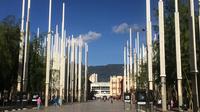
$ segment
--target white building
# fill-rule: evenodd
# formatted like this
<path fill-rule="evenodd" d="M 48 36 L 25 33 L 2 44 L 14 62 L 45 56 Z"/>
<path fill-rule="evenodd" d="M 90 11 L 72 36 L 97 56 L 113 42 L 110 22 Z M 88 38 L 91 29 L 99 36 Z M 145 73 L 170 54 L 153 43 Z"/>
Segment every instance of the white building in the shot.
<path fill-rule="evenodd" d="M 96 83 L 91 83 L 91 90 L 89 91 L 95 91 L 96 92 L 94 96 L 97 98 L 103 98 L 101 97 L 106 96 L 108 99 L 110 96 L 110 82 L 94 82 Z"/>

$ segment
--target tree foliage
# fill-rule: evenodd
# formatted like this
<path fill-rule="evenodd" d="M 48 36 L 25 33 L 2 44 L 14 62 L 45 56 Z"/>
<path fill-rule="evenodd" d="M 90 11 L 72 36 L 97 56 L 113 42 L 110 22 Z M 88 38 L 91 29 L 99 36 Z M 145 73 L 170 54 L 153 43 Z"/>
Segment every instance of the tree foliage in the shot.
<path fill-rule="evenodd" d="M 165 30 L 165 52 L 166 72 L 166 80 L 167 88 L 168 92 L 176 91 L 177 89 L 177 82 L 176 63 L 176 53 L 175 48 L 176 50 L 175 43 L 175 17 L 174 19 L 175 5 L 174 0 L 167 0 L 165 1 L 164 2 L 164 10 Z M 188 98 L 191 94 L 190 90 L 191 92 L 190 82 L 191 78 L 190 73 L 189 58 L 190 60 L 189 53 L 189 10 L 188 3 L 184 0 L 180 0 L 179 3 L 179 8 L 180 28 L 180 34 L 181 54 L 181 63 L 183 80 L 183 90 L 183 94 L 188 96 Z M 159 79 L 160 72 L 159 68 L 160 64 L 158 60 L 160 60 L 159 57 L 159 38 L 158 40 L 154 42 L 153 50 L 154 54 L 153 60 L 153 72 L 155 76 L 155 81 L 159 86 L 160 82 L 160 77 Z M 158 32 L 158 26 L 155 27 L 156 32 Z M 156 14 L 158 14 L 157 11 L 159 10 L 156 10 Z"/>
<path fill-rule="evenodd" d="M 35 38 L 31 41 L 30 45 L 29 58 L 29 69 L 28 84 L 29 82 L 28 87 L 29 85 L 28 90 L 30 92 L 42 92 L 44 90 L 45 74 L 45 60 L 44 62 L 45 57 L 43 56 L 42 49 L 43 49 L 41 43 L 40 45 L 41 41 L 41 38 Z"/>
<path fill-rule="evenodd" d="M 0 85 L 1 85 L 0 88 L 1 93 L 4 90 L 11 90 L 11 87 L 15 86 L 17 77 L 18 63 L 18 59 L 20 36 L 20 31 L 18 22 L 14 16 L 7 16 L 7 17 L 3 19 L 0 23 L 0 80 L 1 78 Z"/>

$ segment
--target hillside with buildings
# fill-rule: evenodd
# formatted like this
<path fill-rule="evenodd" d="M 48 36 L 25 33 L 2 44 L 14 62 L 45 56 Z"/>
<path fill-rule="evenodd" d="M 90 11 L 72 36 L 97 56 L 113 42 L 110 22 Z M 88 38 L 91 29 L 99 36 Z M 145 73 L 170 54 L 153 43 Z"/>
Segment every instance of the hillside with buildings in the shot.
<path fill-rule="evenodd" d="M 89 66 L 88 70 L 88 74 L 90 74 L 90 75 L 94 73 L 98 74 L 98 81 L 103 81 L 103 82 L 105 81 L 106 82 L 110 80 L 110 76 L 115 75 L 123 75 L 123 65 L 121 64 L 108 64 L 110 65 L 95 66 Z"/>

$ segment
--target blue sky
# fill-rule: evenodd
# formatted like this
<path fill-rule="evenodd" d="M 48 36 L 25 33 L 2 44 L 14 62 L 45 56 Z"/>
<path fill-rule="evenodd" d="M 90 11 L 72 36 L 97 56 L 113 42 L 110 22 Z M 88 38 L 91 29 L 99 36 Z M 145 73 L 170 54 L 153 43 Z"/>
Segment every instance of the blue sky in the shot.
<path fill-rule="evenodd" d="M 123 47 L 129 37 L 129 33 L 117 33 L 113 31 L 113 27 L 119 27 L 120 24 L 134 25 L 140 28 L 145 28 L 146 21 L 145 15 L 146 11 L 145 6 L 145 0 L 63 0 L 67 2 L 66 3 L 66 13 L 65 20 L 66 22 L 65 27 L 67 31 L 67 35 L 73 35 L 77 36 L 80 34 L 86 34 L 89 32 L 95 32 L 101 35 L 100 37 L 89 42 L 89 65 L 95 65 L 116 64 L 123 64 Z M 49 0 L 31 0 L 31 14 L 30 18 L 31 26 L 31 31 L 36 32 L 39 26 L 41 32 L 46 32 L 48 28 L 48 12 Z M 14 15 L 18 18 L 21 18 L 21 10 L 22 0 L 0 0 L 0 19 L 2 19 L 8 15 Z M 61 28 L 62 0 L 53 0 L 52 27 L 53 31 L 57 23 L 59 26 L 59 31 Z M 141 42 L 145 42 L 145 31 L 141 35 Z M 157 0 L 151 0 L 152 4 L 157 5 Z"/>

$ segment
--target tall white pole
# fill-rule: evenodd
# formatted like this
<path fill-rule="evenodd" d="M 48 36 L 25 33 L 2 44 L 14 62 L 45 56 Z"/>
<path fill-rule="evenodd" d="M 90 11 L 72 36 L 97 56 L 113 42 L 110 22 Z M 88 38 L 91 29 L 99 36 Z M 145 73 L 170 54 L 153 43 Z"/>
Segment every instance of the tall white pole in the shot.
<path fill-rule="evenodd" d="M 132 59 L 133 61 L 132 50 L 132 29 L 130 27 L 130 76 L 129 83 L 130 81 L 130 86 L 133 90 L 133 67 L 132 66 L 133 64 Z"/>
<path fill-rule="evenodd" d="M 181 62 L 181 55 L 180 40 L 180 32 L 179 17 L 178 4 L 178 0 L 175 0 L 175 14 L 174 12 L 175 20 L 175 32 L 176 48 L 176 61 L 177 73 L 178 89 L 178 95 L 179 105 L 179 110 L 181 110 L 181 108 L 180 108 L 183 104 L 182 93 L 182 77 Z"/>
<path fill-rule="evenodd" d="M 127 40 L 127 48 L 126 46 L 127 50 L 127 89 L 129 93 L 130 91 L 130 71 L 129 66 L 130 68 L 129 62 L 130 64 L 129 60 L 130 62 L 129 58 L 130 54 L 129 56 L 129 44 Z"/>
<path fill-rule="evenodd" d="M 25 43 L 24 58 L 24 65 L 23 69 L 24 67 L 23 72 L 23 92 L 26 92 L 27 86 L 27 82 L 28 68 L 28 58 L 29 60 L 28 56 L 29 57 L 28 53 L 29 43 L 30 29 L 30 12 L 31 0 L 28 0 L 27 15 L 26 28 L 25 39 Z"/>
<path fill-rule="evenodd" d="M 199 39 L 200 37 L 200 0 L 198 0 L 198 16 L 199 28 Z"/>
<path fill-rule="evenodd" d="M 49 106 L 48 105 L 49 93 L 49 83 L 50 69 L 50 61 L 51 47 L 51 11 L 52 7 L 51 9 L 52 5 L 52 0 L 49 0 L 49 17 L 48 30 L 47 45 L 47 52 L 46 67 L 46 75 L 45 90 L 45 107 Z"/>
<path fill-rule="evenodd" d="M 63 1 L 63 5 L 62 18 L 62 32 L 61 47 L 61 55 L 60 70 L 60 93 L 59 91 L 61 100 L 61 104 L 62 106 L 62 101 L 64 98 L 64 89 L 65 75 L 65 52 L 64 54 L 65 50 L 65 42 L 64 31 L 65 17 L 65 4 Z"/>
<path fill-rule="evenodd" d="M 25 0 L 22 0 L 22 14 L 21 23 L 20 38 L 21 42 L 20 43 L 19 55 L 18 70 L 17 86 L 17 91 L 20 92 L 21 90 L 21 85 L 22 73 L 23 69 L 22 65 L 23 61 L 23 57 L 24 43 L 24 16 L 25 4 Z"/>
<path fill-rule="evenodd" d="M 78 58 L 77 60 L 78 52 L 78 39 L 76 39 L 75 48 L 75 87 L 74 85 L 75 89 L 75 99 L 79 98 L 78 97 L 77 88 L 78 86 L 77 85 L 78 71 L 78 63 L 77 65 Z"/>
<path fill-rule="evenodd" d="M 37 38 L 39 38 L 40 30 L 38 26 L 37 31 Z"/>
<path fill-rule="evenodd" d="M 71 47 L 70 43 L 70 39 L 68 40 L 67 49 L 67 81 L 66 90 L 67 88 L 66 93 L 66 101 L 69 102 L 69 92 L 70 78 L 70 45 Z"/>
<path fill-rule="evenodd" d="M 137 59 L 136 54 L 137 56 L 136 51 L 136 49 L 134 47 L 134 86 L 136 90 L 137 86 Z"/>
<path fill-rule="evenodd" d="M 138 73 L 136 73 L 138 78 L 137 79 L 137 85 L 139 88 L 140 84 L 140 79 L 139 66 L 139 45 L 140 47 L 139 42 L 139 32 L 137 32 L 136 35 L 137 35 L 136 40 L 136 62 L 137 70 L 136 68 L 137 72 Z"/>
<path fill-rule="evenodd" d="M 124 81 L 123 79 L 124 83 L 124 90 L 123 88 L 125 94 L 127 91 L 126 83 L 126 79 L 127 75 L 125 74 L 127 73 L 126 70 L 127 72 L 126 67 L 126 46 L 124 46 Z"/>
<path fill-rule="evenodd" d="M 78 67 L 78 100 L 80 103 L 81 99 L 81 80 L 82 66 L 82 39 L 80 35 L 79 42 L 79 58 L 78 62 L 79 60 Z"/>
<path fill-rule="evenodd" d="M 194 7 L 194 0 L 190 0 L 189 6 L 190 8 L 189 26 L 190 30 L 190 70 L 192 71 L 190 71 L 192 75 L 191 74 L 192 78 L 192 90 L 193 106 L 193 111 L 196 112 L 199 110 L 199 100 L 198 91 L 197 72 L 198 74 L 197 65 L 196 49 L 196 42 L 195 27 L 195 22 Z"/>
<path fill-rule="evenodd" d="M 161 0 L 159 0 L 158 6 L 159 8 L 159 35 L 160 39 L 159 37 L 160 43 L 160 71 L 161 83 L 161 87 L 162 103 L 162 109 L 163 111 L 167 111 L 166 100 L 166 79 L 165 64 L 165 48 L 164 33 L 164 12 L 163 1 Z"/>
<path fill-rule="evenodd" d="M 87 87 L 88 75 L 87 77 L 88 69 L 88 45 L 89 44 L 85 43 L 85 86 L 84 90 L 85 88 L 84 93 L 85 97 L 84 95 L 84 101 L 87 101 Z"/>
<path fill-rule="evenodd" d="M 147 37 L 147 51 L 149 52 L 147 52 L 148 68 L 148 74 L 149 86 L 149 90 L 153 90 L 153 83 L 152 68 L 152 36 L 151 21 L 151 17 L 150 10 L 151 12 L 150 4 L 150 0 L 146 0 L 146 22 L 147 26 L 146 24 L 147 29 L 146 27 L 147 31 L 146 35 Z"/>
<path fill-rule="evenodd" d="M 71 81 L 70 87 L 71 101 L 73 104 L 74 100 L 74 52 L 75 48 L 74 47 L 75 41 L 73 37 L 72 36 L 71 45 L 71 60 L 70 73 L 70 81 L 71 79 L 70 83 Z"/>

